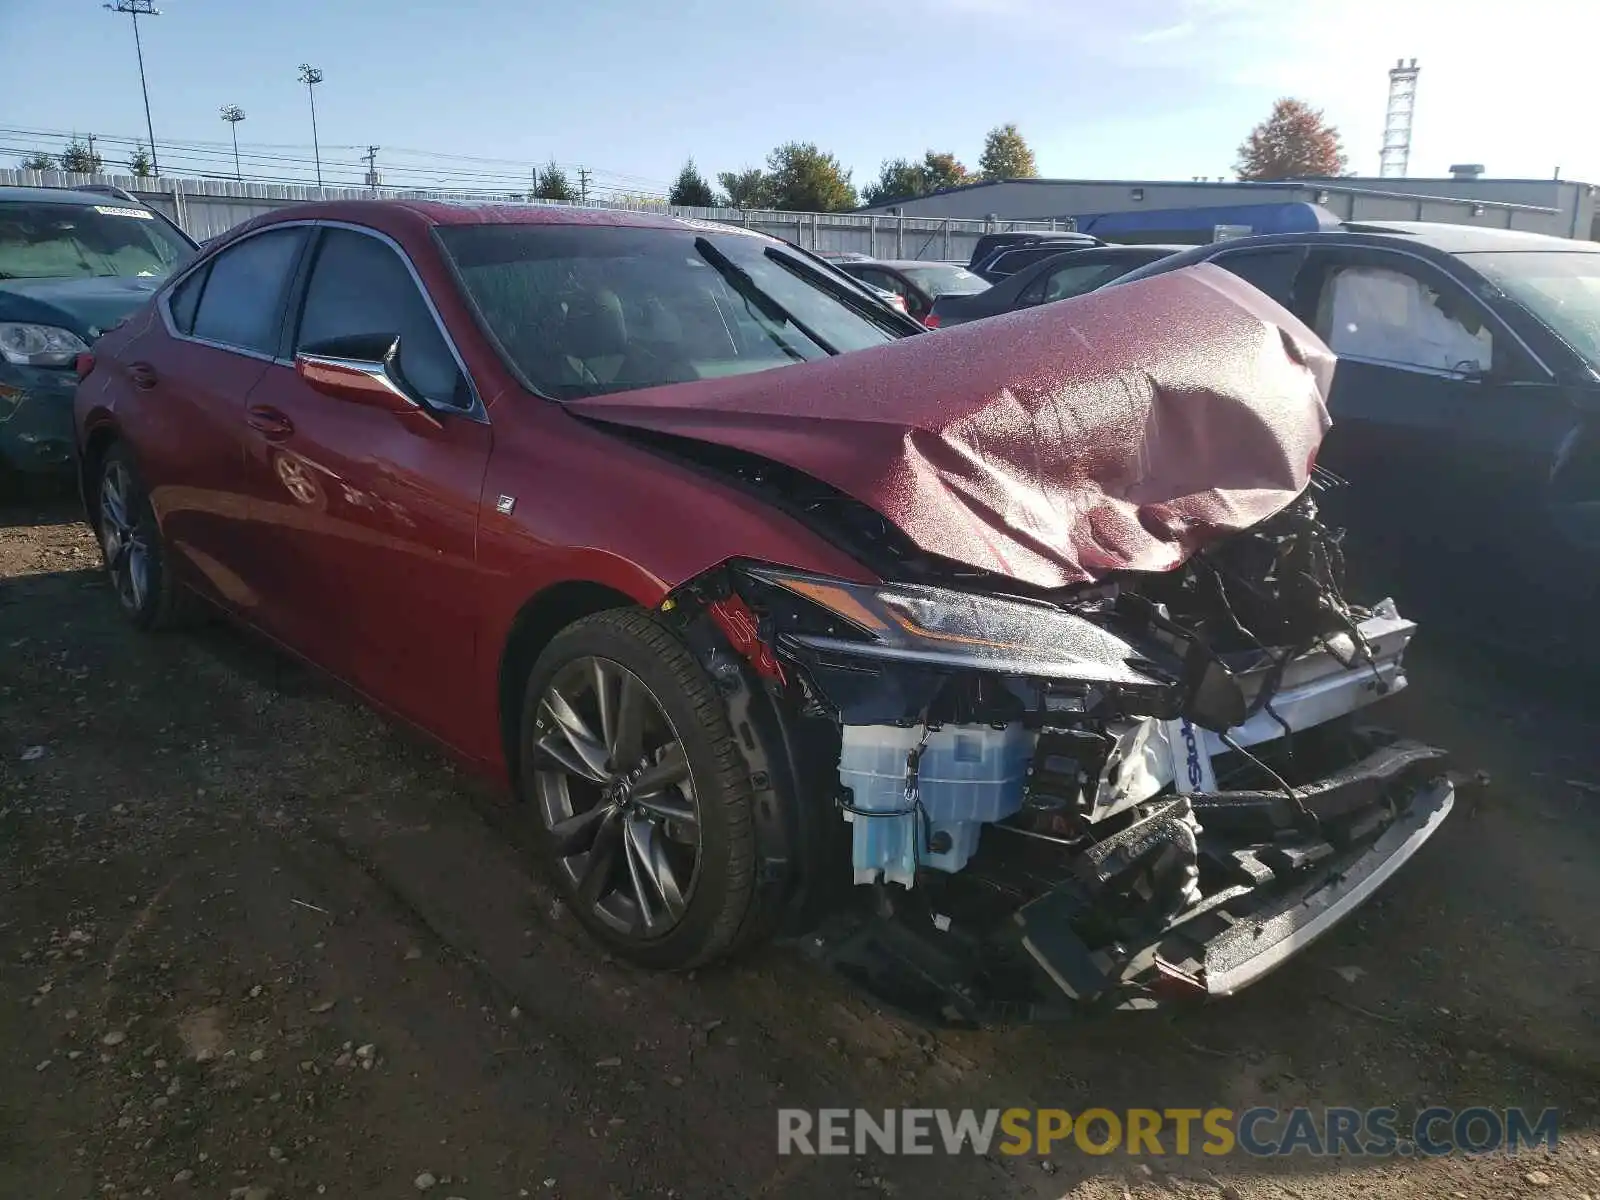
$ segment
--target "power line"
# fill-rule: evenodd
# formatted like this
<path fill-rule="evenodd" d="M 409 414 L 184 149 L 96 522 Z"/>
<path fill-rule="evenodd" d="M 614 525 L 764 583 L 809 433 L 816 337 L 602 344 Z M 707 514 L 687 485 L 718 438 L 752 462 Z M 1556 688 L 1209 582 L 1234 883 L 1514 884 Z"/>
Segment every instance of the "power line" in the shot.
<path fill-rule="evenodd" d="M 365 152 L 358 157 L 325 160 L 293 154 L 275 153 L 241 144 L 235 164 L 235 177 L 305 184 L 305 178 L 294 179 L 291 173 L 307 167 L 330 167 L 348 172 L 355 184 L 365 183 L 371 165 Z M 525 191 L 529 188 L 520 167 L 505 172 L 421 163 L 391 162 L 384 171 L 397 184 L 419 188 L 426 180 L 456 188 L 476 186 L 484 190 Z M 230 143 L 168 142 L 166 152 L 170 164 L 205 174 L 208 167 L 219 171 L 233 149 Z M 648 197 L 663 196 L 666 191 L 639 177 L 581 167 L 572 168 L 587 180 L 587 191 L 593 195 L 635 194 Z M 51 142 L 71 135 L 54 131 L 0 127 L 0 134 L 23 141 L 22 153 L 49 148 Z M 142 139 L 115 135 L 97 135 L 97 140 L 111 146 L 134 148 L 144 143 Z M 241 166 L 250 164 L 255 170 L 246 174 Z M 470 156 L 439 156 L 463 160 Z M 429 152 L 409 151 L 421 157 Z"/>

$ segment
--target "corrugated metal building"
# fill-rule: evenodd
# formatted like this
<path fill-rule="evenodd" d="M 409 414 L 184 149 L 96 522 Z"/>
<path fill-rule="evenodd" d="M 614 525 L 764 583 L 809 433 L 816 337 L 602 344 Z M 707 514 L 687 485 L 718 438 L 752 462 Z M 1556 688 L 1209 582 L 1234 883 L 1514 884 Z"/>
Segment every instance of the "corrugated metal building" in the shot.
<path fill-rule="evenodd" d="M 1029 179 L 969 185 L 891 204 L 862 208 L 861 213 L 898 213 L 915 217 L 1016 220 L 1085 220 L 1108 213 L 1294 203 L 1319 205 L 1342 220 L 1425 220 L 1519 229 L 1565 237 L 1599 240 L 1594 185 L 1568 180 L 1509 180 L 1478 178 L 1412 179 L 1343 177 L 1338 179 L 1276 183 Z"/>

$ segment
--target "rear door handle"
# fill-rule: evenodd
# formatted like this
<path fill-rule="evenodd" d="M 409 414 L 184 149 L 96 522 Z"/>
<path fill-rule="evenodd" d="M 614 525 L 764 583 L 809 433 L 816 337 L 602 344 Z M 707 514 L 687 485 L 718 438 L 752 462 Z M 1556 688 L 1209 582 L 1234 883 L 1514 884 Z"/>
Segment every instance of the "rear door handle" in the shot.
<path fill-rule="evenodd" d="M 135 362 L 129 366 L 128 373 L 131 380 L 136 387 L 142 390 L 148 390 L 154 388 L 158 382 L 158 376 L 151 364 L 144 362 Z"/>
<path fill-rule="evenodd" d="M 251 406 L 247 411 L 247 421 L 250 427 L 258 431 L 268 440 L 276 441 L 285 439 L 293 433 L 294 427 L 290 419 L 280 411 L 269 406 Z"/>

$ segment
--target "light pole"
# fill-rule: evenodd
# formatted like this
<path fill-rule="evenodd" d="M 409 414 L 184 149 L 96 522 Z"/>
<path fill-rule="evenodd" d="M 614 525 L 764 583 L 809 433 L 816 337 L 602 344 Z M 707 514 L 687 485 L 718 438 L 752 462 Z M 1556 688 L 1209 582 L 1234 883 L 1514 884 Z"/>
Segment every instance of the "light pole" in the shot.
<path fill-rule="evenodd" d="M 154 17 L 162 14 L 154 6 L 153 0 L 118 0 L 102 5 L 108 10 L 116 13 L 130 15 L 133 24 L 139 68 L 142 94 L 147 121 L 147 133 L 149 137 L 152 172 L 159 177 L 159 169 L 142 54 L 142 47 L 137 20 L 139 15 Z"/>
<path fill-rule="evenodd" d="M 222 107 L 220 111 L 221 119 L 229 123 L 232 132 L 233 146 L 236 170 L 236 179 L 242 181 L 242 174 L 240 166 L 237 138 L 237 124 L 247 117 L 242 107 L 231 104 Z"/>
<path fill-rule="evenodd" d="M 320 149 L 317 135 L 314 90 L 315 85 L 319 84 L 325 79 L 322 71 L 307 64 L 300 64 L 298 79 L 307 86 L 312 118 L 317 181 L 318 186 L 322 187 L 322 179 L 320 169 Z"/>

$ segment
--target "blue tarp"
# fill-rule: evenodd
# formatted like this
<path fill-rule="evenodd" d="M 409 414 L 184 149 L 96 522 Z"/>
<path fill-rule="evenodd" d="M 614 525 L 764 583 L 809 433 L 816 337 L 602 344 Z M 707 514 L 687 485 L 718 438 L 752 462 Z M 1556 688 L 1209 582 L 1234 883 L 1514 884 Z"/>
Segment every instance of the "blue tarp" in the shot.
<path fill-rule="evenodd" d="M 1206 243 L 1212 241 L 1216 226 L 1247 227 L 1252 234 L 1298 232 L 1337 227 L 1341 220 L 1326 209 L 1308 202 L 1276 203 L 1129 211 L 1075 215 L 1077 230 L 1111 241 Z"/>

